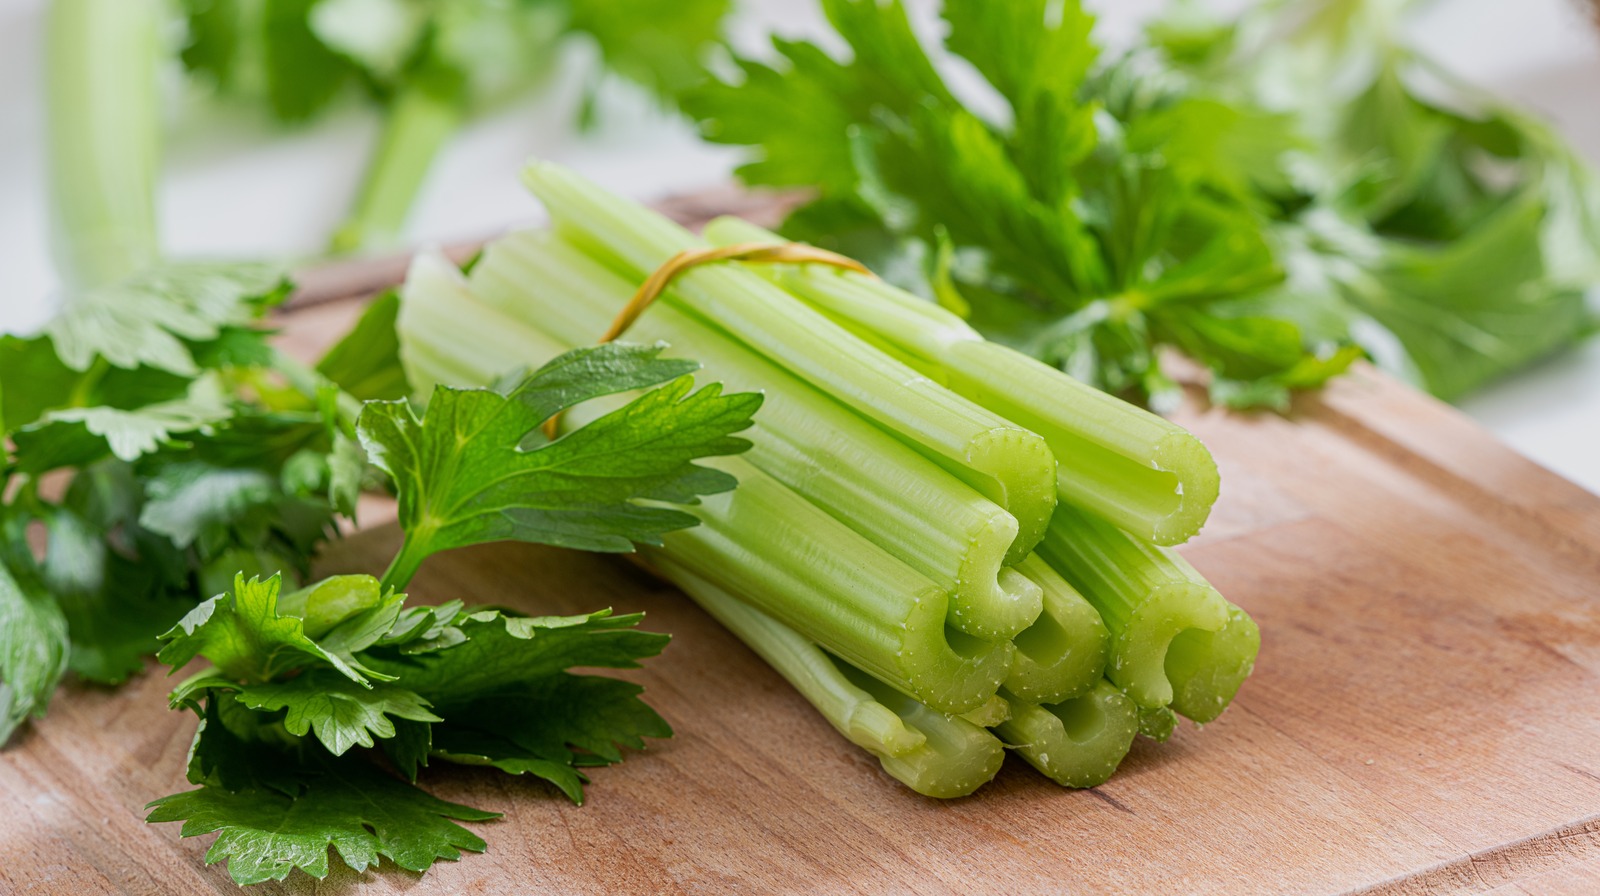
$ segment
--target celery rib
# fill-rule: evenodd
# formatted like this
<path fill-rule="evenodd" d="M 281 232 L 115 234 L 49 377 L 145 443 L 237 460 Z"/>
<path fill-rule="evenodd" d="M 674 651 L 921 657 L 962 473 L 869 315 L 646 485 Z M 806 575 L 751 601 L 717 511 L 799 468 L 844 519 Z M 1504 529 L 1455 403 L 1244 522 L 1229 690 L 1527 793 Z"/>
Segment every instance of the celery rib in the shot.
<path fill-rule="evenodd" d="M 994 728 L 1001 739 L 1040 772 L 1063 786 L 1081 788 L 1097 786 L 1110 778 L 1128 752 L 1139 729 L 1139 712 L 1134 702 L 1109 682 L 1102 679 L 1085 695 L 1055 704 L 1035 704 L 1016 699 L 1011 700 L 1012 718 Z"/>
<path fill-rule="evenodd" d="M 394 241 L 402 229 L 411 206 L 435 158 L 462 121 L 458 104 L 424 87 L 403 87 L 387 110 L 377 146 L 370 155 L 368 165 L 351 211 L 332 237 L 330 251 L 338 255 Z"/>
<path fill-rule="evenodd" d="M 985 642 L 947 627 L 949 593 L 739 456 L 703 460 L 733 475 L 740 483 L 734 492 L 709 497 L 694 509 L 702 524 L 670 534 L 657 552 L 676 565 L 738 594 L 848 661 L 943 712 L 960 713 L 978 708 L 995 694 L 1010 665 L 1013 648 L 1008 641 Z M 453 384 L 483 386 L 508 369 L 539 364 L 558 353 L 563 346 L 474 299 L 459 273 L 438 259 L 418 262 L 404 289 L 398 326 L 414 386 L 426 387 L 435 371 L 455 366 L 470 372 L 471 379 Z M 606 408 L 603 399 L 574 410 L 575 421 Z M 479 337 L 476 342 L 458 337 L 469 332 Z"/>
<path fill-rule="evenodd" d="M 1043 600 L 1038 585 L 1002 566 L 1018 531 L 1015 518 L 936 464 L 724 334 L 668 304 L 648 311 L 630 331 L 629 338 L 670 343 L 669 355 L 691 357 L 702 365 L 705 375 L 732 390 L 762 390 L 767 398 L 749 435 L 754 445 L 750 461 L 952 593 L 950 625 L 984 640 L 1008 640 L 1038 618 Z M 544 232 L 511 233 L 486 249 L 469 276 L 472 295 L 504 315 L 571 345 L 594 339 L 631 295 L 633 285 L 576 249 Z"/>
<path fill-rule="evenodd" d="M 857 334 L 884 344 L 906 363 L 1002 417 L 1043 436 L 1059 463 L 1059 498 L 1162 546 L 1181 543 L 1200 531 L 1218 495 L 1221 482 L 1213 459 L 1200 440 L 1179 426 L 1082 383 L 1059 370 L 1009 348 L 986 340 L 956 315 L 878 280 L 851 273 L 811 266 L 761 265 L 751 269 Z M 736 218 L 718 218 L 706 226 L 706 237 L 716 244 L 778 240 L 777 235 Z"/>
<path fill-rule="evenodd" d="M 1043 438 L 959 396 L 871 347 L 822 315 L 753 274 L 730 265 L 710 265 L 686 271 L 660 299 L 704 319 L 883 428 L 940 464 L 1016 517 L 1020 531 L 1008 554 L 1008 562 L 1018 562 L 1041 538 L 1056 501 L 1055 461 Z M 524 169 L 523 182 L 542 200 L 561 232 L 590 254 L 621 268 L 638 282 L 681 250 L 704 246 L 704 242 L 663 217 L 606 192 L 558 166 L 536 162 Z"/>
<path fill-rule="evenodd" d="M 93 287 L 114 283 L 160 260 L 155 200 L 160 161 L 161 125 L 157 79 L 162 41 L 163 8 L 154 0 L 54 0 L 47 14 L 47 121 L 53 238 L 51 244 L 60 276 L 72 287 Z"/>
<path fill-rule="evenodd" d="M 1033 703 L 1055 703 L 1086 693 L 1102 679 L 1108 662 L 1109 644 L 1108 631 L 1098 612 L 1058 573 L 1036 554 L 1025 559 L 1015 570 L 1040 586 L 1044 596 L 1042 612 L 1037 622 L 1012 639 L 1016 649 L 1004 688 L 1017 698 Z"/>
<path fill-rule="evenodd" d="M 1169 705 L 1192 718 L 1213 718 L 1226 707 L 1253 666 L 1260 636 L 1246 614 L 1223 599 L 1196 570 L 1172 549 L 1149 544 L 1073 508 L 1063 507 L 1056 515 L 1039 553 L 1098 609 L 1112 636 L 1108 676 L 1144 709 Z"/>

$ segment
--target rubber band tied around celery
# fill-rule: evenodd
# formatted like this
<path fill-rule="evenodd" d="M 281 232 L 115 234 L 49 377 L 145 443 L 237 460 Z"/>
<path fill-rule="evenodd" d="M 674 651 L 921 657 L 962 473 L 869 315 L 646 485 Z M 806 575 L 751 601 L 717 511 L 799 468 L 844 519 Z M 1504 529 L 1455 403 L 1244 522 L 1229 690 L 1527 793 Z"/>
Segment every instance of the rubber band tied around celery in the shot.
<path fill-rule="evenodd" d="M 670 258 L 648 277 L 621 310 L 598 342 L 602 345 L 620 338 L 638 318 L 666 289 L 675 278 L 696 266 L 723 261 L 735 261 L 760 263 L 821 264 L 872 276 L 871 272 L 858 261 L 829 251 L 797 243 L 765 243 L 754 242 L 715 247 L 683 250 Z M 554 441 L 558 435 L 561 414 L 557 412 L 543 424 L 546 437 Z"/>

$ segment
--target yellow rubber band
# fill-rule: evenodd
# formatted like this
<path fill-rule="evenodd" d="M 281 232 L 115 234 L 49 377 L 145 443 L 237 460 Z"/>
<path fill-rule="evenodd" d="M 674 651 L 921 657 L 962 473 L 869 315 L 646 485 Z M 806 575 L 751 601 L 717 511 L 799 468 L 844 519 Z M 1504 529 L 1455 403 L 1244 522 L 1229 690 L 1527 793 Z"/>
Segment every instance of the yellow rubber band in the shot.
<path fill-rule="evenodd" d="M 685 250 L 676 254 L 654 271 L 640 286 L 620 311 L 599 340 L 599 344 L 609 343 L 622 336 L 648 307 L 660 296 L 675 278 L 693 267 L 713 262 L 732 261 L 767 263 L 823 264 L 872 276 L 871 272 L 858 261 L 829 251 L 797 243 L 759 243 L 751 242 L 718 247 Z M 548 439 L 555 440 L 562 414 L 558 412 L 544 423 L 543 430 Z"/>

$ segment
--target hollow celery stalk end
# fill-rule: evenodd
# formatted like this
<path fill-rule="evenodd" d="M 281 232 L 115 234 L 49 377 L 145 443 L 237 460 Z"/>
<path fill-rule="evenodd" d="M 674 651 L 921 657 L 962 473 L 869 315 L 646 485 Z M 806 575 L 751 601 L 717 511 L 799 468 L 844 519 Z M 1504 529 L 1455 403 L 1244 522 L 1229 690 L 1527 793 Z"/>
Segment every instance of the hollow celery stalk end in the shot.
<path fill-rule="evenodd" d="M 1055 704 L 1031 704 L 1013 698 L 1011 719 L 995 728 L 996 733 L 1032 766 L 1061 786 L 1080 788 L 1097 786 L 1110 779 L 1128 752 L 1139 729 L 1139 711 L 1134 702 L 1109 682 L 1101 680 L 1088 694 Z"/>
<path fill-rule="evenodd" d="M 1153 466 L 1158 470 L 1171 473 L 1176 477 L 1177 506 L 1167 514 L 1156 518 L 1149 537 L 1154 544 L 1165 546 L 1181 544 L 1199 533 L 1206 522 L 1212 508 L 1220 494 L 1220 476 L 1212 454 L 1197 437 L 1185 430 L 1175 430 L 1158 442 L 1153 453 Z"/>
<path fill-rule="evenodd" d="M 1057 504 L 1056 461 L 1046 441 L 1033 432 L 1013 425 L 990 430 L 973 439 L 967 446 L 967 461 L 971 468 L 988 473 L 993 480 L 978 484 L 979 491 L 1010 512 L 1017 522 L 1018 532 L 1005 557 L 1004 565 L 1015 565 L 1029 555 L 1044 537 Z"/>
<path fill-rule="evenodd" d="M 1197 675 L 1210 651 L 1202 635 L 1218 632 L 1229 622 L 1227 603 L 1214 589 L 1202 584 L 1189 582 L 1173 582 L 1158 587 L 1134 608 L 1127 624 L 1112 636 L 1107 677 L 1123 689 L 1141 707 L 1152 708 L 1172 704 L 1176 688 L 1168 667 L 1173 645 L 1182 645 L 1184 660 L 1179 663 L 1180 670 L 1195 670 L 1190 673 L 1197 682 L 1206 676 Z"/>
<path fill-rule="evenodd" d="M 1175 637 L 1166 658 L 1166 672 L 1173 689 L 1172 708 L 1199 724 L 1212 721 L 1225 710 L 1253 670 L 1260 645 L 1259 627 L 1242 609 L 1229 604 L 1226 624 L 1216 632 L 1190 630 Z"/>
<path fill-rule="evenodd" d="M 1052 703 L 1083 695 L 1102 680 L 1108 662 L 1109 648 L 1108 631 L 1098 612 L 1063 578 L 1036 555 L 1031 555 L 1015 570 L 1040 586 L 1043 597 L 1043 612 L 1033 624 L 1013 638 L 1015 654 L 1003 688 L 1015 698 L 1034 703 Z"/>

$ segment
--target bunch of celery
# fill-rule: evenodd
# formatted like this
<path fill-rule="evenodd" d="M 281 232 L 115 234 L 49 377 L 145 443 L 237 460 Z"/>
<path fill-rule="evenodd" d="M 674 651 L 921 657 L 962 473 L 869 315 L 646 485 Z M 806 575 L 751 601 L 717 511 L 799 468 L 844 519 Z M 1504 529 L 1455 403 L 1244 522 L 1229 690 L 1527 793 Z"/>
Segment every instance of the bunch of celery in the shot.
<path fill-rule="evenodd" d="M 702 525 L 670 534 L 647 558 L 788 678 L 846 738 L 877 755 L 888 772 L 923 794 L 947 798 L 970 793 L 998 771 L 1006 745 L 1064 786 L 1092 786 L 1110 777 L 1139 731 L 1164 740 L 1179 713 L 1202 723 L 1220 715 L 1252 668 L 1260 638 L 1254 624 L 1169 548 L 1199 531 L 1218 492 L 1218 474 L 1208 451 L 1187 431 L 1010 349 L 985 341 L 955 316 L 864 275 L 820 267 L 715 263 L 681 273 L 633 326 L 628 339 L 668 342 L 670 354 L 690 354 L 729 389 L 765 392 L 747 455 L 710 461 L 741 484 L 695 508 Z M 595 340 L 644 279 L 676 253 L 707 241 L 552 164 L 534 164 L 524 178 L 555 219 L 550 230 L 514 233 L 490 245 L 465 274 L 434 255 L 418 258 L 402 291 L 398 323 L 402 356 L 413 386 L 481 384 Z M 741 221 L 720 220 L 706 230 L 712 243 L 775 240 Z"/>

